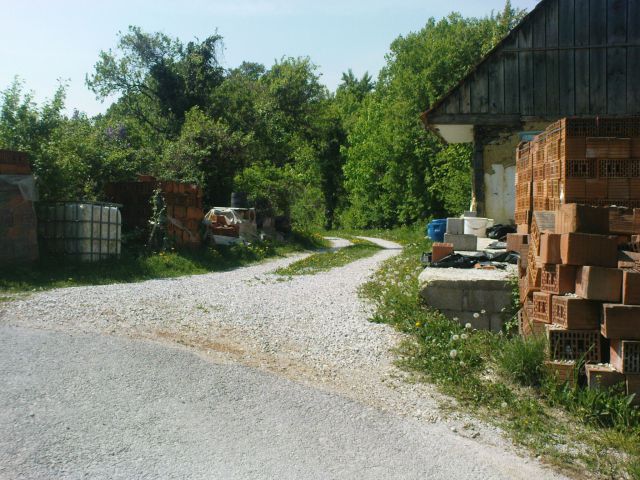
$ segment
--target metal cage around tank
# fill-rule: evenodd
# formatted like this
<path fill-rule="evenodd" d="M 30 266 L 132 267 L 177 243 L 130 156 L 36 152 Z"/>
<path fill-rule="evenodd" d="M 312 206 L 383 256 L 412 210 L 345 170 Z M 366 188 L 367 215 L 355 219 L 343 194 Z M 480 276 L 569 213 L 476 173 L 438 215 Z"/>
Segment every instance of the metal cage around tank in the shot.
<path fill-rule="evenodd" d="M 79 260 L 92 262 L 121 256 L 122 222 L 120 210 L 121 204 L 101 202 L 79 202 L 66 201 L 62 202 L 37 202 L 36 207 L 38 222 L 38 235 L 43 254 L 65 255 Z"/>

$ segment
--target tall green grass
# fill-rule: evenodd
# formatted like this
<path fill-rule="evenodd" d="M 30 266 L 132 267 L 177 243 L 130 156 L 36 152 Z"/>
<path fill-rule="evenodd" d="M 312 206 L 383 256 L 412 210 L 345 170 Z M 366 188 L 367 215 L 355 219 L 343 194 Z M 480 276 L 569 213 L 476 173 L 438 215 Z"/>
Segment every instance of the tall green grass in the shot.
<path fill-rule="evenodd" d="M 247 245 L 204 247 L 192 250 L 182 250 L 152 251 L 139 247 L 125 247 L 120 258 L 94 263 L 83 263 L 62 257 L 43 256 L 39 261 L 31 265 L 23 265 L 0 269 L 0 293 L 13 293 L 85 285 L 94 285 L 142 281 L 151 279 L 177 277 L 232 269 L 278 256 L 300 251 L 311 250 L 329 247 L 321 234 L 306 232 L 294 232 L 287 243 L 265 242 L 257 242 Z"/>
<path fill-rule="evenodd" d="M 422 305 L 419 296 L 418 274 L 423 270 L 419 263 L 420 253 L 430 250 L 430 243 L 424 237 L 420 227 L 384 236 L 391 239 L 400 239 L 405 248 L 402 254 L 387 261 L 360 292 L 376 306 L 372 321 L 387 323 L 408 334 L 407 340 L 398 349 L 398 364 L 436 385 L 442 392 L 455 398 L 457 406 L 499 426 L 516 442 L 527 447 L 535 454 L 580 478 L 640 478 L 640 418 L 638 410 L 620 388 L 596 391 L 587 389 L 582 385 L 558 385 L 545 366 L 545 340 L 536 337 L 525 339 L 513 334 L 514 320 L 508 321 L 504 330 L 498 333 L 469 329 Z"/>
<path fill-rule="evenodd" d="M 350 237 L 352 245 L 333 250 L 328 250 L 316 253 L 310 256 L 295 262 L 285 267 L 277 269 L 275 273 L 285 276 L 300 275 L 309 275 L 339 267 L 374 254 L 382 248 L 377 245 L 368 241 L 354 237 Z"/>

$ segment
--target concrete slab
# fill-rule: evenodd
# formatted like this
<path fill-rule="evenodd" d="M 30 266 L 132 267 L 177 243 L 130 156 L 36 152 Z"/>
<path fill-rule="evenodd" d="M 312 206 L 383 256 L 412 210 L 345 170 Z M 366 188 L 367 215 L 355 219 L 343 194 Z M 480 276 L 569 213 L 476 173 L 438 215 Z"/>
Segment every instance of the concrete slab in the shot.
<path fill-rule="evenodd" d="M 505 320 L 503 310 L 511 304 L 512 286 L 511 279 L 515 277 L 517 268 L 510 265 L 506 270 L 460 269 L 427 268 L 419 275 L 420 295 L 428 306 L 438 309 L 447 317 L 452 319 L 457 318 L 461 324 L 471 323 L 473 328 L 500 331 Z"/>

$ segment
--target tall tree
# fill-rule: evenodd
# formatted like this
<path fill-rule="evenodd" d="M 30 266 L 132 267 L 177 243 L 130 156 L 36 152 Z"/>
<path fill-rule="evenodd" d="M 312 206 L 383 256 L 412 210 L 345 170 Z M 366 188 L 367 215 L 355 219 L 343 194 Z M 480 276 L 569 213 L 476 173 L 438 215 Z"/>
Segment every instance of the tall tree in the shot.
<path fill-rule="evenodd" d="M 178 134 L 186 113 L 195 106 L 204 106 L 212 90 L 220 84 L 224 77 L 224 71 L 219 64 L 218 57 L 222 39 L 219 35 L 213 35 L 200 42 L 189 42 L 185 47 L 180 40 L 171 38 L 161 33 L 149 34 L 134 26 L 130 26 L 126 34 L 120 33 L 117 51 L 101 51 L 95 67 L 95 72 L 85 80 L 88 86 L 100 100 L 119 94 L 119 103 L 124 107 L 127 114 L 134 116 L 160 134 L 174 136 Z"/>
<path fill-rule="evenodd" d="M 366 98 L 361 109 L 357 110 L 356 120 L 349 129 L 348 145 L 344 149 L 347 160 L 344 168 L 348 205 L 341 215 L 343 224 L 361 227 L 393 225 L 412 222 L 431 215 L 458 214 L 464 209 L 470 198 L 470 146 L 444 147 L 434 135 L 424 129 L 418 116 L 464 76 L 508 31 L 524 13 L 513 9 L 508 2 L 502 13 L 482 18 L 465 18 L 458 14 L 452 14 L 438 21 L 430 18 L 420 31 L 399 37 L 393 42 L 377 81 L 375 91 Z M 353 83 L 354 76 L 347 74 L 345 84 Z"/>

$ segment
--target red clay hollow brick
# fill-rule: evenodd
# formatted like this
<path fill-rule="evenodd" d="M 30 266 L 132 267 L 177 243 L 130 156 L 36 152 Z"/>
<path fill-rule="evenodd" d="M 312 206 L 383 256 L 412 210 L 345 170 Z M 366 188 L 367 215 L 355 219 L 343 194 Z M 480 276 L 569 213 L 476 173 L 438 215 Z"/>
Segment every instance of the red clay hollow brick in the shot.
<path fill-rule="evenodd" d="M 555 325 L 547 325 L 547 334 L 550 360 L 583 360 L 590 363 L 599 363 L 601 360 L 601 350 L 600 333 L 596 330 L 565 330 Z"/>
<path fill-rule="evenodd" d="M 625 375 L 616 371 L 611 365 L 597 365 L 587 364 L 585 366 L 588 388 L 601 390 L 599 389 L 609 388 L 626 381 Z"/>
<path fill-rule="evenodd" d="M 443 243 L 437 242 L 432 244 L 432 262 L 437 262 L 450 255 L 454 253 L 453 243 Z"/>
<path fill-rule="evenodd" d="M 575 371 L 576 367 L 576 361 L 556 360 L 547 360 L 545 363 L 545 367 L 552 378 L 559 384 L 567 383 L 573 387 L 577 376 Z"/>
<path fill-rule="evenodd" d="M 620 302 L 621 298 L 622 282 L 622 270 L 615 268 L 610 268 L 587 266 L 579 267 L 576 276 L 576 285 L 575 292 L 579 297 L 590 300 L 609 302 Z"/>
<path fill-rule="evenodd" d="M 634 395 L 634 398 L 632 404 L 636 405 L 640 405 L 640 375 L 626 375 L 626 379 L 627 395 Z"/>
<path fill-rule="evenodd" d="M 583 205 L 573 203 L 561 205 L 556 213 L 555 220 L 555 234 L 580 232 L 578 233 L 607 234 L 609 227 L 609 213 L 608 208 L 595 206 Z"/>
<path fill-rule="evenodd" d="M 574 330 L 594 330 L 599 328 L 600 322 L 600 305 L 599 303 L 575 297 L 567 296 L 555 296 L 552 300 L 552 323 L 567 329 Z"/>
<path fill-rule="evenodd" d="M 563 295 L 569 293 L 574 293 L 576 284 L 576 275 L 578 267 L 570 265 L 564 265 L 548 264 L 542 266 L 541 277 L 541 283 L 540 290 L 558 295 Z"/>
<path fill-rule="evenodd" d="M 562 263 L 560 252 L 561 235 L 554 233 L 542 233 L 540 239 L 540 261 L 544 264 L 558 264 Z"/>
<path fill-rule="evenodd" d="M 618 264 L 618 268 L 623 269 L 635 269 L 637 265 L 640 265 L 640 253 L 627 250 L 622 250 L 624 251 L 619 251 Z"/>
<path fill-rule="evenodd" d="M 610 341 L 610 362 L 617 371 L 626 374 L 640 374 L 640 342 L 636 341 L 614 339 Z"/>
<path fill-rule="evenodd" d="M 627 271 L 629 270 L 623 272 L 622 290 L 622 303 L 628 305 L 640 305 L 640 272 L 636 271 Z"/>
<path fill-rule="evenodd" d="M 601 328 L 601 332 L 604 337 L 611 339 L 640 340 L 640 306 L 636 306 L 615 304 L 603 304 L 603 320 Z"/>
<path fill-rule="evenodd" d="M 507 250 L 520 253 L 523 245 L 528 244 L 528 235 L 526 234 L 509 233 L 507 236 Z"/>
<path fill-rule="evenodd" d="M 551 315 L 552 301 L 553 295 L 549 293 L 541 292 L 533 292 L 533 319 L 543 323 L 551 323 Z"/>
<path fill-rule="evenodd" d="M 567 233 L 562 235 L 561 242 L 561 259 L 563 264 L 576 265 L 585 265 L 607 267 L 617 267 L 618 260 L 617 239 L 615 236 L 611 236 L 577 233 Z"/>

